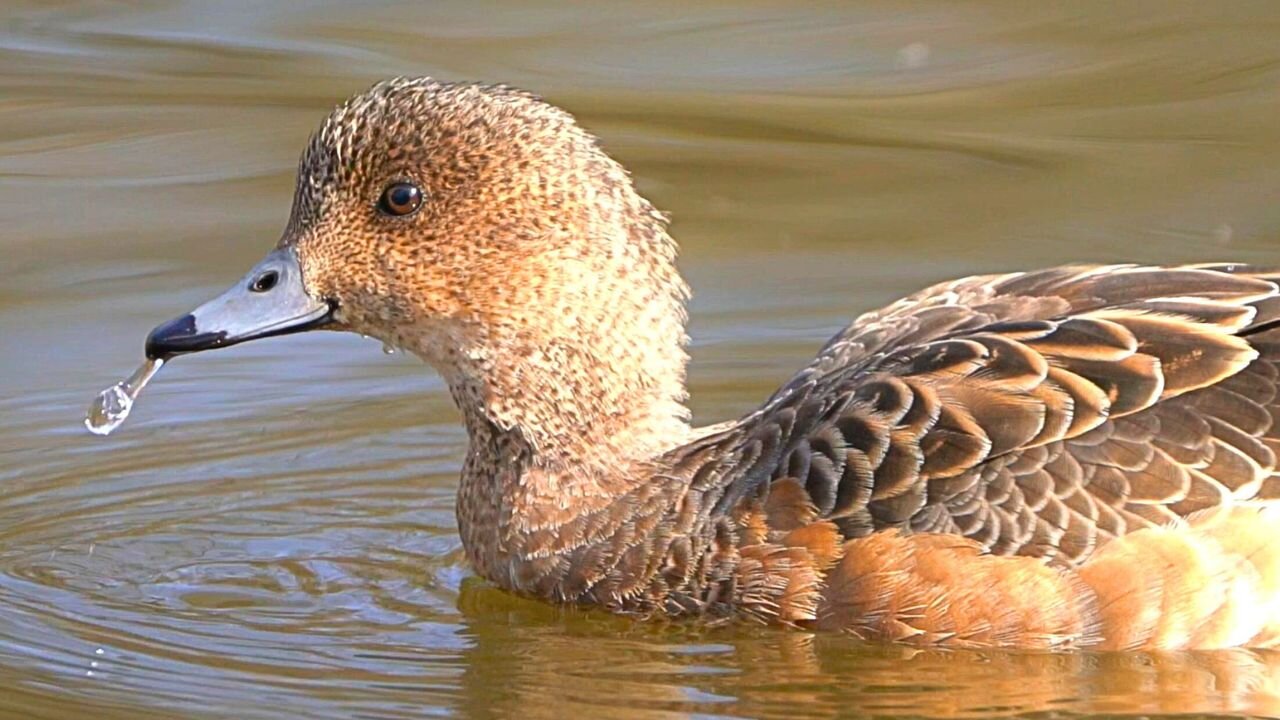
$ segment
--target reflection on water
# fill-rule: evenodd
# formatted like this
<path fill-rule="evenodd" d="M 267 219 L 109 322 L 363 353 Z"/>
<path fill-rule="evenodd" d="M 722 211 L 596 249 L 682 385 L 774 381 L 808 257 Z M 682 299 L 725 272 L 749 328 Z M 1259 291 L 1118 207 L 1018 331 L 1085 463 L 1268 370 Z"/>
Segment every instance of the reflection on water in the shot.
<path fill-rule="evenodd" d="M 135 365 L 146 330 L 227 285 L 276 240 L 288 209 L 294 163 L 308 133 L 334 102 L 380 78 L 401 73 L 500 80 L 532 88 L 574 111 L 634 173 L 644 192 L 673 216 L 694 298 L 692 390 L 695 415 L 707 423 L 751 409 L 853 314 L 943 277 L 1080 260 L 1238 260 L 1276 263 L 1280 228 L 1280 9 L 1272 3 L 1075 3 L 1056 9 L 1026 3 L 674 3 L 357 3 L 29 2 L 0 9 L 0 564 L 0 715 L 11 717 L 403 717 L 441 714 L 618 717 L 1052 714 L 1056 712 L 1279 714 L 1276 654 L 1092 655 L 921 652 L 763 629 L 650 625 L 512 599 L 469 576 L 455 536 L 453 495 L 464 439 L 442 384 L 411 357 L 382 355 L 374 342 L 326 334 L 279 339 L 173 363 L 126 426 L 106 440 L 87 435 L 79 423 L 85 400 Z"/>
<path fill-rule="evenodd" d="M 467 653 L 463 684 L 468 700 L 494 704 L 500 714 L 539 717 L 634 717 L 642 709 L 654 718 L 677 711 L 709 716 L 834 717 L 922 715 L 960 717 L 1061 712 L 1179 714 L 1188 711 L 1274 714 L 1280 700 L 1280 654 L 1244 651 L 1179 654 L 994 653 L 923 651 L 900 647 L 871 647 L 839 636 L 735 630 L 697 633 L 678 628 L 636 628 L 566 616 L 531 606 L 512 609 L 509 599 L 475 581 L 465 584 L 459 604 L 477 634 L 477 648 Z M 558 704 L 539 708 L 538 699 L 558 687 Z"/>

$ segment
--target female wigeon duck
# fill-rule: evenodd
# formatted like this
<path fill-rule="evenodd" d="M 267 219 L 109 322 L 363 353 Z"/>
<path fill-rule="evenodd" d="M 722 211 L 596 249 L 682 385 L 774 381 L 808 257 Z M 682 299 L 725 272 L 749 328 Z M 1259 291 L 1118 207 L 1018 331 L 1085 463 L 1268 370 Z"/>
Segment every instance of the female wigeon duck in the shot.
<path fill-rule="evenodd" d="M 362 333 L 417 354 L 444 376 L 470 439 L 458 494 L 457 519 L 468 558 L 479 575 L 515 593 L 634 614 L 739 618 L 930 645 L 1159 649 L 1270 645 L 1280 639 L 1280 534 L 1261 501 L 1280 495 L 1276 469 L 1280 330 L 1280 272 L 1233 265 L 1182 267 L 1080 266 L 967 278 L 937 285 L 858 318 L 759 409 L 735 421 L 695 430 L 685 404 L 687 286 L 675 267 L 676 249 L 663 216 L 636 192 L 627 173 L 565 112 L 512 88 L 396 78 L 353 98 L 330 114 L 302 155 L 291 219 L 276 249 L 227 293 L 150 333 L 147 356 L 163 358 L 316 327 Z"/>

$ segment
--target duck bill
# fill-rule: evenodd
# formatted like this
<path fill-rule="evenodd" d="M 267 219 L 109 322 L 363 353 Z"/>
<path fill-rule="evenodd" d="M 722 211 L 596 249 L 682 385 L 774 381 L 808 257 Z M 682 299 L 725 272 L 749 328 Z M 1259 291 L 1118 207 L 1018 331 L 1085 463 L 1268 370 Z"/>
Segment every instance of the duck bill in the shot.
<path fill-rule="evenodd" d="M 219 296 L 205 303 L 189 313 L 156 327 L 147 337 L 145 345 L 146 356 L 151 359 L 168 359 L 174 356 L 225 347 L 257 339 L 294 333 L 320 328 L 332 323 L 334 306 L 329 302 L 311 297 L 304 288 L 301 270 L 296 253 L 290 246 L 272 251 L 238 283 Z"/>

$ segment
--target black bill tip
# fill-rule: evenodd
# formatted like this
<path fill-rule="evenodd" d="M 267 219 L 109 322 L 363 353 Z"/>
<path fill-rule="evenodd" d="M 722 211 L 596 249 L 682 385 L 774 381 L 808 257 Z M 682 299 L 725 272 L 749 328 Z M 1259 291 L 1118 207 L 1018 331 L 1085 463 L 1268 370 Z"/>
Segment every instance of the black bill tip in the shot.
<path fill-rule="evenodd" d="M 148 359 L 167 359 L 175 355 L 209 349 L 221 346 L 227 339 L 227 332 L 198 332 L 195 318 L 194 314 L 188 314 L 158 326 L 149 333 L 145 342 L 145 354 Z"/>

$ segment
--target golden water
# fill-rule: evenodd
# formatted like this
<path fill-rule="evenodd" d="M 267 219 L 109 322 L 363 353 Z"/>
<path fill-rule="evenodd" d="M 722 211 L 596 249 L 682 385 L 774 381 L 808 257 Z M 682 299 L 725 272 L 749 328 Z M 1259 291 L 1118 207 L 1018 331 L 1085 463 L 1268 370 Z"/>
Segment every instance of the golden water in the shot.
<path fill-rule="evenodd" d="M 385 356 L 371 340 L 321 333 L 267 341 L 176 361 L 151 387 L 128 424 L 105 440 L 80 426 L 85 401 L 136 365 L 145 332 L 232 283 L 276 241 L 289 207 L 293 168 L 308 133 L 334 102 L 384 76 L 411 74 L 503 81 L 531 88 L 575 112 L 635 174 L 642 191 L 671 214 L 693 287 L 692 405 L 700 422 L 721 420 L 751 409 L 854 314 L 944 277 L 1078 260 L 1280 262 L 1280 11 L 1277 3 L 1109 2 L 538 2 L 118 3 L 7 1 L 0 14 L 0 717 L 20 718 L 525 716 L 529 717 L 797 717 L 1182 712 L 1279 714 L 1280 655 L 1246 652 L 1156 656 L 917 652 L 753 627 L 698 632 L 515 601 L 469 576 L 454 529 L 453 496 L 464 439 L 442 383 L 410 356 Z"/>

